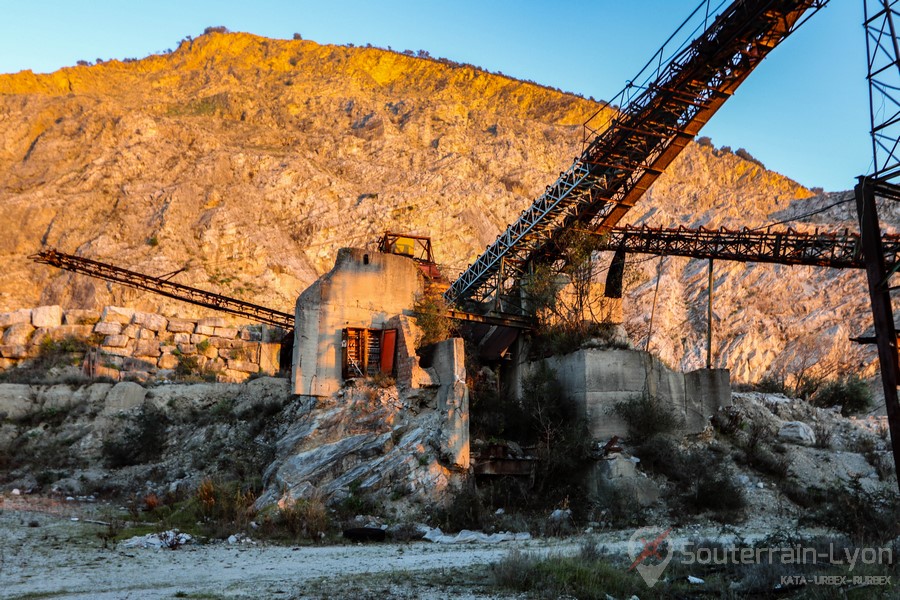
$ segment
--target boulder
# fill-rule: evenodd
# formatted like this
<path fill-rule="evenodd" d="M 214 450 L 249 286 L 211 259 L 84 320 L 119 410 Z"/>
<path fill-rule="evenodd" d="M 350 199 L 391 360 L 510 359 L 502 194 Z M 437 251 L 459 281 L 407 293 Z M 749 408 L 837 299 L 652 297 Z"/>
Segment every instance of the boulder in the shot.
<path fill-rule="evenodd" d="M 104 413 L 109 414 L 133 409 L 142 405 L 147 394 L 147 390 L 136 383 L 132 382 L 120 382 L 113 386 L 106 395 Z"/>
<path fill-rule="evenodd" d="M 31 309 L 21 309 L 16 311 L 0 313 L 0 327 L 7 327 L 19 323 L 31 323 Z"/>
<path fill-rule="evenodd" d="M 53 305 L 49 306 L 43 306 L 32 309 L 31 313 L 32 321 L 32 325 L 37 328 L 46 327 L 59 327 L 62 323 L 62 317 L 63 313 L 62 308 L 58 305 Z"/>
<path fill-rule="evenodd" d="M 129 340 L 128 336 L 122 335 L 109 335 L 104 339 L 103 346 L 115 348 L 122 348 L 126 346 Z"/>
<path fill-rule="evenodd" d="M 161 352 L 159 342 L 155 340 L 139 340 L 135 346 L 134 355 L 141 357 L 149 357 L 156 358 L 160 356 Z"/>
<path fill-rule="evenodd" d="M 63 325 L 53 328 L 45 328 L 37 331 L 46 332 L 50 339 L 58 341 L 68 338 L 73 338 L 84 339 L 89 337 L 93 331 L 93 325 Z M 35 337 L 38 337 L 36 332 Z"/>
<path fill-rule="evenodd" d="M 9 327 L 3 332 L 2 341 L 2 345 L 24 345 L 28 343 L 35 329 L 31 324 L 22 322 L 14 324 Z"/>
<path fill-rule="evenodd" d="M 0 357 L 8 359 L 18 359 L 27 358 L 29 355 L 29 351 L 26 345 L 2 345 L 0 348 Z"/>
<path fill-rule="evenodd" d="M 97 310 L 83 309 L 69 309 L 64 312 L 63 318 L 66 325 L 92 325 L 98 322 L 100 318 L 100 314 Z"/>
<path fill-rule="evenodd" d="M 101 317 L 101 321 L 114 322 L 122 324 L 127 324 L 131 322 L 135 311 L 132 309 L 122 307 L 110 306 L 106 306 L 103 310 Z"/>
<path fill-rule="evenodd" d="M 209 339 L 210 345 L 216 348 L 221 349 L 231 349 L 235 347 L 236 343 L 235 341 L 219 337 L 213 337 Z"/>
<path fill-rule="evenodd" d="M 238 331 L 236 328 L 232 328 L 216 327 L 214 330 L 214 335 L 218 337 L 231 340 L 237 337 Z"/>
<path fill-rule="evenodd" d="M 157 332 L 166 330 L 169 321 L 164 317 L 155 313 L 139 312 L 134 312 L 133 323 L 139 325 L 144 328 Z"/>
<path fill-rule="evenodd" d="M 5 415 L 3 419 L 15 420 L 20 419 L 38 408 L 39 406 L 33 397 L 30 386 L 23 384 L 0 384 L 0 415 Z"/>
<path fill-rule="evenodd" d="M 174 369 L 179 363 L 178 357 L 170 353 L 166 353 L 161 355 L 158 361 L 157 366 L 161 369 L 167 370 L 170 369 Z"/>
<path fill-rule="evenodd" d="M 100 321 L 94 325 L 94 332 L 105 335 L 119 335 L 122 330 L 122 323 L 111 321 Z"/>
<path fill-rule="evenodd" d="M 137 339 L 142 340 L 157 340 L 157 332 L 153 331 L 154 330 L 143 328 L 139 328 Z"/>
<path fill-rule="evenodd" d="M 195 326 L 195 322 L 183 319 L 170 319 L 166 330 L 173 333 L 193 333 Z"/>
<path fill-rule="evenodd" d="M 224 318 L 218 317 L 208 317 L 206 318 L 202 318 L 198 320 L 197 325 L 205 327 L 226 327 L 227 324 Z"/>
<path fill-rule="evenodd" d="M 58 410 L 67 408 L 75 403 L 75 397 L 72 388 L 67 385 L 58 384 L 42 389 L 38 387 L 37 394 L 38 400 L 41 404 L 44 410 Z"/>
<path fill-rule="evenodd" d="M 654 482 L 636 469 L 636 463 L 631 459 L 620 454 L 614 454 L 607 458 L 597 461 L 588 476 L 589 488 L 596 499 L 611 493 L 622 494 L 626 498 L 644 507 L 654 504 L 659 498 L 659 488 Z"/>
<path fill-rule="evenodd" d="M 779 440 L 787 442 L 810 446 L 815 444 L 816 440 L 815 434 L 811 427 L 802 421 L 789 421 L 782 424 L 778 432 L 777 436 Z"/>
<path fill-rule="evenodd" d="M 217 380 L 228 383 L 240 383 L 247 380 L 249 373 L 241 371 L 233 370 L 226 368 L 218 374 Z"/>
<path fill-rule="evenodd" d="M 233 360 L 229 359 L 227 362 L 227 369 L 253 374 L 259 372 L 259 366 L 255 363 L 247 361 Z"/>

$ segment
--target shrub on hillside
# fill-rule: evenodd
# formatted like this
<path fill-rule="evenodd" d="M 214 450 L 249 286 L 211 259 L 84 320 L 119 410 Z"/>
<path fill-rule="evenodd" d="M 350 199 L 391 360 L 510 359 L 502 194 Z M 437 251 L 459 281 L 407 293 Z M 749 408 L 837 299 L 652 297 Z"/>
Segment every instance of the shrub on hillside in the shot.
<path fill-rule="evenodd" d="M 453 324 L 451 319 L 446 316 L 449 306 L 440 294 L 430 293 L 418 298 L 413 309 L 416 315 L 416 323 L 422 331 L 422 337 L 417 344 L 418 349 L 450 338 L 453 333 Z"/>
<path fill-rule="evenodd" d="M 900 505 L 896 491 L 865 491 L 857 477 L 846 486 L 839 484 L 832 487 L 823 496 L 823 501 L 816 506 L 817 510 L 807 520 L 810 524 L 831 527 L 849 536 L 854 542 L 862 544 L 883 543 L 900 536 Z"/>
<path fill-rule="evenodd" d="M 149 404 L 144 404 L 135 415 L 130 418 L 122 433 L 117 436 L 104 441 L 102 447 L 103 456 L 110 467 L 116 468 L 149 462 L 158 459 L 165 448 L 167 416 L 158 409 Z"/>
<path fill-rule="evenodd" d="M 591 438 L 587 431 L 586 421 L 578 414 L 575 404 L 560 392 L 561 386 L 555 374 L 546 363 L 541 362 L 533 373 L 523 379 L 523 408 L 528 424 L 528 436 L 524 441 L 537 444 L 537 455 L 541 459 L 536 469 L 535 489 L 539 494 L 549 493 L 547 501 L 554 504 L 563 501 L 566 496 L 581 497 L 576 482 L 580 480 L 578 476 L 585 467 L 591 452 Z"/>
<path fill-rule="evenodd" d="M 319 497 L 299 499 L 280 510 L 280 521 L 287 531 L 295 540 L 306 539 L 316 542 L 323 538 L 331 527 L 331 521 L 326 507 L 323 500 Z"/>
<path fill-rule="evenodd" d="M 752 162 L 758 165 L 763 168 L 765 167 L 761 161 L 750 154 L 747 150 L 743 148 L 739 148 L 735 153 L 735 155 L 747 161 Z"/>
<path fill-rule="evenodd" d="M 865 382 L 859 376 L 850 374 L 824 383 L 811 398 L 813 404 L 822 407 L 840 406 L 842 415 L 847 416 L 865 411 L 870 407 L 872 400 L 872 394 Z"/>
<path fill-rule="evenodd" d="M 613 412 L 623 419 L 627 425 L 630 441 L 640 443 L 655 435 L 660 434 L 672 433 L 685 425 L 683 419 L 675 413 L 671 407 L 657 397 L 645 393 L 630 400 L 618 402 L 614 407 Z"/>

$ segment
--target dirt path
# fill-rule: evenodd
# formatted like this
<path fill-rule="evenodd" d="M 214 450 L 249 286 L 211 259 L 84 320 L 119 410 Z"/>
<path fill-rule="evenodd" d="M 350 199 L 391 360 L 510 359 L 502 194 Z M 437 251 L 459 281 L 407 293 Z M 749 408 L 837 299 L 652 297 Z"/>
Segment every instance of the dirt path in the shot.
<path fill-rule="evenodd" d="M 106 528 L 85 521 L 70 521 L 70 511 L 40 512 L 12 510 L 6 505 L 0 519 L 0 597 L 94 599 L 199 597 L 210 598 L 278 598 L 334 596 L 350 582 L 357 584 L 371 574 L 379 591 L 375 597 L 422 597 L 422 589 L 409 596 L 403 591 L 409 584 L 391 585 L 392 579 L 411 581 L 430 574 L 497 562 L 513 548 L 542 552 L 571 552 L 578 546 L 574 540 L 535 540 L 488 545 L 484 544 L 449 545 L 428 543 L 315 546 L 294 547 L 219 543 L 185 546 L 175 551 L 131 548 L 103 549 L 96 534 Z M 431 589 L 427 597 L 496 597 L 476 590 L 457 589 L 455 595 L 445 589 Z"/>
<path fill-rule="evenodd" d="M 97 534 L 107 529 L 89 520 L 102 520 L 109 510 L 94 504 L 24 497 L 6 497 L 0 513 L 0 598 L 131 599 L 194 598 L 367 598 L 385 600 L 392 598 L 514 598 L 485 585 L 485 569 L 515 549 L 533 553 L 575 553 L 584 540 L 578 537 L 563 539 L 542 539 L 494 544 L 436 544 L 428 542 L 287 547 L 262 543 L 230 545 L 224 542 L 185 545 L 177 550 L 126 548 L 121 543 L 111 549 L 104 549 Z M 611 553 L 625 555 L 632 531 L 607 531 L 592 538 Z M 672 540 L 696 537 L 715 538 L 722 534 L 716 528 L 695 526 L 672 532 Z M 766 528 L 742 528 L 745 539 L 761 538 Z"/>

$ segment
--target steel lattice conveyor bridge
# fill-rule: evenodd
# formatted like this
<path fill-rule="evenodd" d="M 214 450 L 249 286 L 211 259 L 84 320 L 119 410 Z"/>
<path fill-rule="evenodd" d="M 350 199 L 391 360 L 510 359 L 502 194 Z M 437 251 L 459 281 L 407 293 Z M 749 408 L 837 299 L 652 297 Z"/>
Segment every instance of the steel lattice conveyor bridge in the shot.
<path fill-rule="evenodd" d="M 632 253 L 699 258 L 734 261 L 816 266 L 837 268 L 865 269 L 865 263 L 859 234 L 846 230 L 839 232 L 799 232 L 789 228 L 781 231 L 748 229 L 733 230 L 697 228 L 658 228 L 645 226 L 637 227 L 617 227 L 605 233 L 588 232 L 599 237 L 596 249 Z M 900 263 L 900 235 L 883 235 L 882 240 L 885 261 L 890 269 Z"/>
<path fill-rule="evenodd" d="M 586 137 L 584 151 L 564 173 L 460 275 L 444 294 L 450 304 L 476 309 L 518 314 L 517 284 L 536 263 L 558 263 L 561 259 L 556 242 L 571 229 L 609 230 L 618 222 L 762 60 L 774 48 L 811 15 L 826 4 L 827 0 L 735 0 L 712 20 L 708 16 L 713 8 L 708 0 L 701 3 L 675 35 L 695 25 L 701 33 L 689 45 L 673 49 L 664 45 L 633 81 L 614 100 L 622 109 L 607 108 L 603 113 L 612 115 L 608 122 Z"/>

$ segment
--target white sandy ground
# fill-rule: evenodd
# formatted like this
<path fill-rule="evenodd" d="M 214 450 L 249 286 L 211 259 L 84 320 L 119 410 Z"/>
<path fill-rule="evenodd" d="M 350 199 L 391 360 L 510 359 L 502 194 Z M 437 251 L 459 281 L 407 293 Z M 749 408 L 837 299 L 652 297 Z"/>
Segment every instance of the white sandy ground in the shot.
<path fill-rule="evenodd" d="M 87 521 L 104 515 L 96 505 L 7 498 L 0 514 L 0 598 L 133 599 L 192 598 L 360 598 L 516 598 L 520 596 L 482 589 L 477 583 L 453 580 L 458 569 L 498 562 L 514 548 L 527 552 L 575 554 L 584 538 L 536 539 L 492 545 L 482 544 L 446 545 L 427 542 L 288 547 L 268 544 L 232 545 L 222 542 L 188 545 L 175 550 L 126 548 L 103 549 L 97 534 L 107 528 Z M 608 550 L 625 555 L 632 530 L 605 532 L 593 538 Z M 715 537 L 721 533 L 714 527 L 672 531 L 672 537 Z M 766 532 L 743 531 L 745 538 L 759 537 Z"/>
<path fill-rule="evenodd" d="M 82 510 L 59 510 L 54 513 L 11 510 L 8 502 L 0 515 L 0 598 L 133 599 L 174 598 L 176 594 L 236 598 L 287 598 L 308 595 L 315 597 L 340 597 L 341 580 L 357 580 L 363 575 L 423 571 L 434 572 L 473 565 L 486 565 L 499 560 L 513 548 L 545 552 L 573 552 L 579 546 L 576 540 L 535 540 L 488 545 L 482 544 L 449 545 L 426 542 L 292 547 L 264 544 L 257 545 L 217 543 L 187 545 L 176 550 L 130 549 L 103 549 L 96 533 L 106 528 L 86 521 L 71 522 L 70 516 Z M 497 597 L 474 590 L 434 590 L 417 590 L 415 597 L 463 597 L 478 598 Z M 330 582 L 316 581 L 326 577 L 336 585 L 330 594 Z M 383 581 L 378 589 L 388 589 Z"/>

